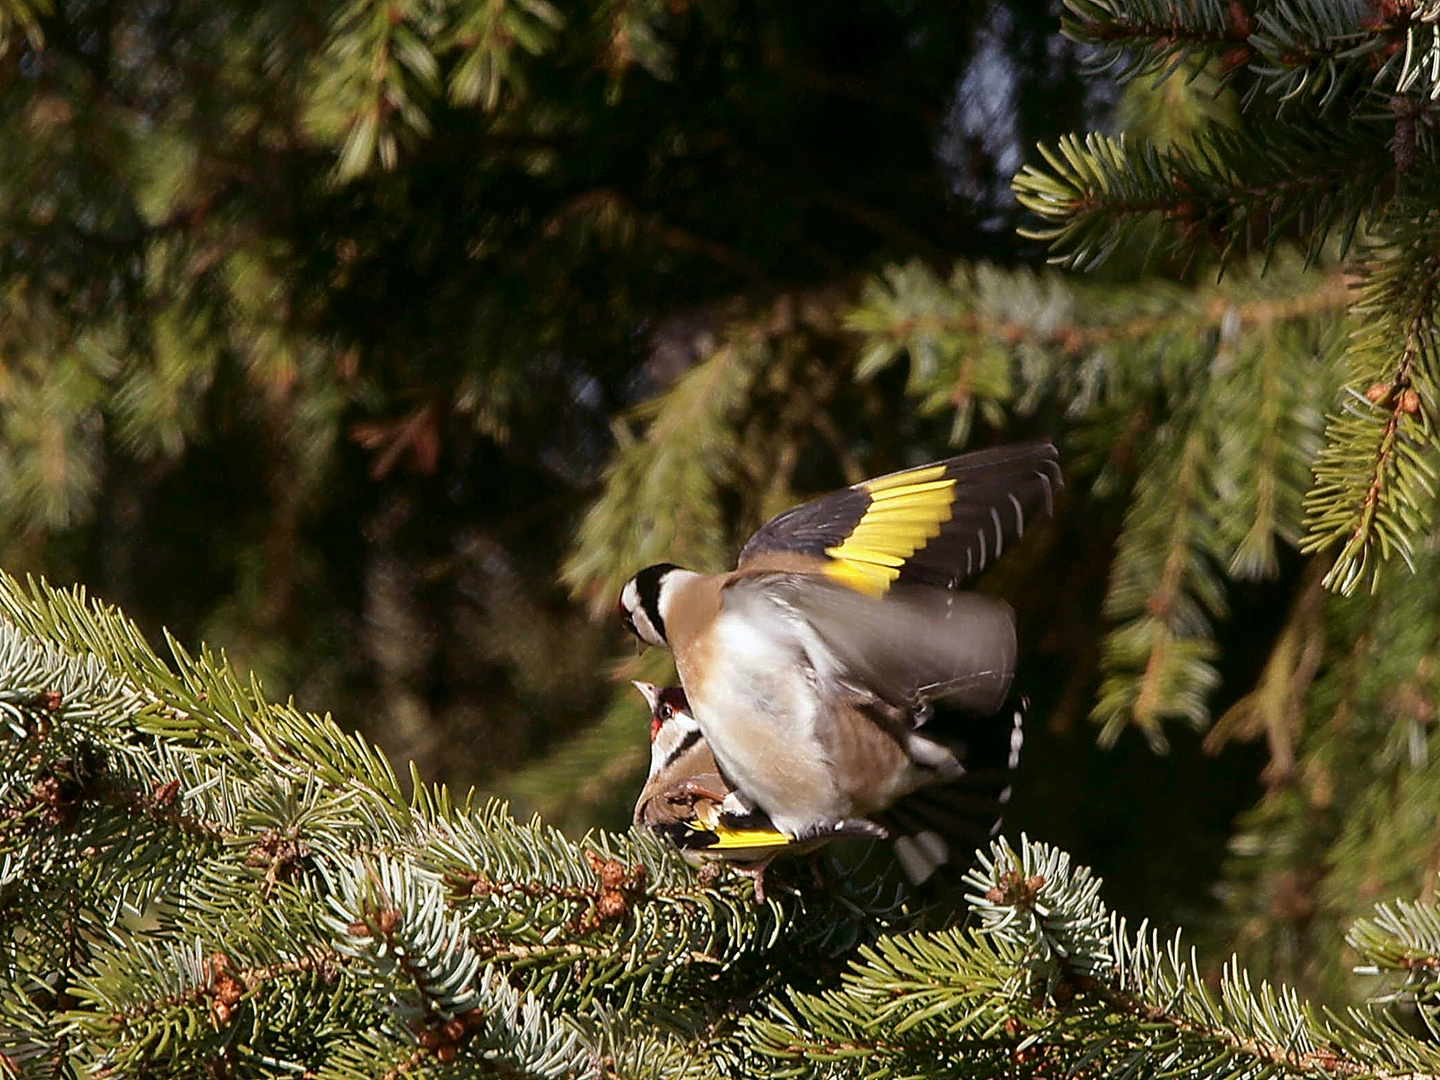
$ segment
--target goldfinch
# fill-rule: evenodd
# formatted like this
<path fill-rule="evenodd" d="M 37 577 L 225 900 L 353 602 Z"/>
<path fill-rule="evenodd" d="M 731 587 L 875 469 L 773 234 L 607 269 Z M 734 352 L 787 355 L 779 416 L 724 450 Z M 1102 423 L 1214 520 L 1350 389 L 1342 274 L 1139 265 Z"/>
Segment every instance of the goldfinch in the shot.
<path fill-rule="evenodd" d="M 680 687 L 661 688 L 638 680 L 635 685 L 650 706 L 651 763 L 648 777 L 635 806 L 634 824 L 668 837 L 693 861 L 721 858 L 755 879 L 757 899 L 764 899 L 764 870 L 777 855 L 810 850 L 823 840 L 802 844 L 777 831 L 761 811 L 734 811 L 734 789 L 720 771 Z M 1023 739 L 1023 704 L 1011 712 L 1008 727 L 981 724 L 961 752 L 967 773 L 961 781 L 916 792 L 879 816 L 879 823 L 891 834 L 897 862 L 913 886 L 921 884 L 956 855 L 979 846 L 998 830 L 1000 809 L 1010 798 L 1010 775 L 1017 766 Z"/>
<path fill-rule="evenodd" d="M 763 898 L 763 870 L 778 853 L 797 846 L 791 838 L 777 831 L 761 811 L 734 810 L 733 786 L 722 776 L 679 687 L 660 688 L 638 680 L 634 684 L 650 706 L 651 761 L 648 778 L 635 804 L 634 824 L 666 836 L 691 859 L 721 858 L 756 876 L 757 897 Z"/>
<path fill-rule="evenodd" d="M 671 648 L 691 711 L 723 775 L 733 781 L 735 810 L 762 810 L 777 831 L 799 842 L 845 835 L 887 835 L 875 816 L 921 788 L 958 781 L 967 771 L 951 742 L 964 732 L 931 721 L 932 705 L 942 704 L 969 714 L 990 715 L 1002 708 L 1012 680 L 1016 649 L 1013 613 L 1004 601 L 955 588 L 981 571 L 1021 537 L 1028 521 L 1051 514 L 1061 480 L 1056 450 L 1047 439 L 984 450 L 873 479 L 788 510 L 764 525 L 746 542 L 735 571 L 707 576 L 666 563 L 648 567 L 626 583 L 619 600 L 625 623 L 644 643 Z"/>

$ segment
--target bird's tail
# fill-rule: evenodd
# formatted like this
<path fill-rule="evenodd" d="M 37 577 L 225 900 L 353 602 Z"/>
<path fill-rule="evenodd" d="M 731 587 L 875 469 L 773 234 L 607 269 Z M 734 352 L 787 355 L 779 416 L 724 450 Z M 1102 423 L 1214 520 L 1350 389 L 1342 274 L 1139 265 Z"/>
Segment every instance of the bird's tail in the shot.
<path fill-rule="evenodd" d="M 1023 719 L 1030 703 L 1024 696 L 1012 699 L 994 715 L 979 717 L 967 712 L 948 717 L 946 707 L 938 706 L 926 729 L 946 732 L 945 744 L 956 752 L 966 772 L 958 780 L 917 790 L 874 819 L 891 834 L 895 857 L 912 885 L 922 884 L 944 865 L 967 859 L 972 852 L 993 837 L 1000 828 L 1003 809 L 1010 798 L 1013 775 L 1020 762 L 1023 739 Z"/>

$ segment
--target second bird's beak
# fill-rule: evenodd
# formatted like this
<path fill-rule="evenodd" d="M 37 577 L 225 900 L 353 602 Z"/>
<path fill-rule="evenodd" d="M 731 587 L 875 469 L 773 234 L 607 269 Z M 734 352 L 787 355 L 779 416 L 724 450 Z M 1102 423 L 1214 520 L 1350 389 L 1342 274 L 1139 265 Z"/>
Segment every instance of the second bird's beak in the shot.
<path fill-rule="evenodd" d="M 656 709 L 659 695 L 659 688 L 651 683 L 632 679 L 632 683 L 645 699 L 652 712 Z"/>

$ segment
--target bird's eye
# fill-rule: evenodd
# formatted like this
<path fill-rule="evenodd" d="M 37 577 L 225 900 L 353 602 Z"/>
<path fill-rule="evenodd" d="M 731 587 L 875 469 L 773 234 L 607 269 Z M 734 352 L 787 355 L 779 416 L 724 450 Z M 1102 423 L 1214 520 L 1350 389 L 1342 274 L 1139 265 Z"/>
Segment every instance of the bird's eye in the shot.
<path fill-rule="evenodd" d="M 672 719 L 674 715 L 674 711 L 673 707 L 667 704 L 662 704 L 658 711 L 659 717 L 662 721 L 668 721 Z"/>

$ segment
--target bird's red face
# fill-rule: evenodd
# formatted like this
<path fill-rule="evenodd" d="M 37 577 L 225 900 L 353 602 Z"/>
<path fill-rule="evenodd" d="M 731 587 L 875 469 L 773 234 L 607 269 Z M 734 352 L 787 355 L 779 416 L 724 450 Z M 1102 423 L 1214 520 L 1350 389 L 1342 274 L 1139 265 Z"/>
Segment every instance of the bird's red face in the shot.
<path fill-rule="evenodd" d="M 688 711 L 688 703 L 683 690 L 679 687 L 668 687 L 660 691 L 653 706 L 650 729 L 650 741 L 654 743 L 667 723 L 675 719 L 676 713 Z"/>
<path fill-rule="evenodd" d="M 697 722 L 689 710 L 688 702 L 682 689 L 678 686 L 662 688 L 648 682 L 636 681 L 632 684 L 639 690 L 651 708 L 650 730 L 651 758 L 649 777 L 653 778 L 689 749 L 699 743 L 703 737 Z"/>

